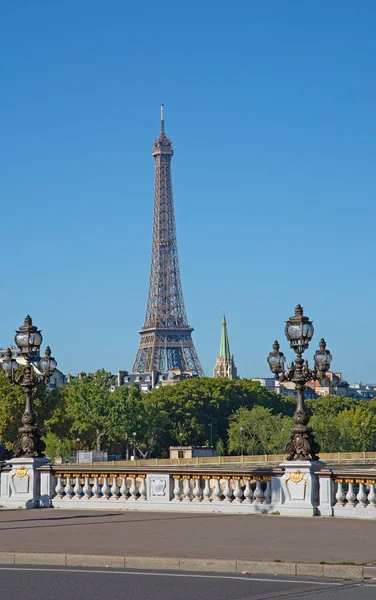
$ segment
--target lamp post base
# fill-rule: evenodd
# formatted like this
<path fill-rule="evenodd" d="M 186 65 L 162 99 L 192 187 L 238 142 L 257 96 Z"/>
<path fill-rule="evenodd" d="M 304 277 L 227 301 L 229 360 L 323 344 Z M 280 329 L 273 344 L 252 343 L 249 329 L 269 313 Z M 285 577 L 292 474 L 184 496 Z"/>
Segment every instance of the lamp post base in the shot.
<path fill-rule="evenodd" d="M 280 508 L 278 509 L 281 514 L 299 516 L 314 516 L 320 513 L 318 509 L 320 503 L 319 492 L 319 480 L 317 472 L 327 468 L 324 462 L 304 460 L 283 463 L 279 466 L 284 470 L 284 475 L 280 478 L 273 478 L 272 483 L 272 502 L 280 502 Z"/>
<path fill-rule="evenodd" d="M 50 493 L 47 479 L 42 481 L 40 472 L 38 471 L 39 467 L 43 466 L 49 463 L 51 459 L 45 458 L 33 458 L 24 457 L 20 458 L 13 458 L 5 462 L 10 468 L 1 470 L 1 488 L 0 503 L 7 508 L 29 508 L 47 507 L 51 506 Z"/>
<path fill-rule="evenodd" d="M 319 462 L 319 458 L 318 454 L 320 451 L 320 446 L 316 441 L 311 427 L 299 425 L 293 428 L 292 434 L 290 442 L 286 446 L 286 450 L 288 454 L 287 461 L 308 461 Z"/>

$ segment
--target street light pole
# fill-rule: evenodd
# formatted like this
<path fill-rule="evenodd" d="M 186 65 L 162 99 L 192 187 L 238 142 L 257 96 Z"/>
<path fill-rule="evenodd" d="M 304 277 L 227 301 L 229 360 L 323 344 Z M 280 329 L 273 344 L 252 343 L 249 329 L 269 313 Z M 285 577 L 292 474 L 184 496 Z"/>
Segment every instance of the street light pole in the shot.
<path fill-rule="evenodd" d="M 363 422 L 361 423 L 362 439 L 362 444 L 363 458 L 365 458 L 365 442 L 364 431 L 365 423 Z"/>
<path fill-rule="evenodd" d="M 40 358 L 40 347 L 43 340 L 41 333 L 32 323 L 31 317 L 27 315 L 23 325 L 16 331 L 15 340 L 19 352 L 26 362 L 23 374 L 16 378 L 15 374 L 19 366 L 16 360 L 12 358 L 12 353 L 9 347 L 5 353 L 5 358 L 1 365 L 4 373 L 12 385 L 19 385 L 23 387 L 25 395 L 25 409 L 22 419 L 22 425 L 19 429 L 18 439 L 13 446 L 13 454 L 15 458 L 25 457 L 32 458 L 39 458 L 44 456 L 43 452 L 46 447 L 45 443 L 41 438 L 39 428 L 36 424 L 36 416 L 33 409 L 32 398 L 33 389 L 40 383 L 48 384 L 57 364 L 55 360 L 51 355 L 50 347 L 46 348 L 44 357 Z M 36 364 L 41 374 L 37 374 L 32 363 Z"/>
<path fill-rule="evenodd" d="M 182 448 L 183 433 L 181 432 L 179 433 L 180 443 L 180 458 L 183 458 L 183 446 Z"/>
<path fill-rule="evenodd" d="M 210 429 L 210 447 L 213 447 L 213 424 L 211 423 L 209 423 L 208 426 Z"/>
<path fill-rule="evenodd" d="M 136 459 L 136 432 L 133 432 L 133 455 L 135 461 Z"/>
<path fill-rule="evenodd" d="M 80 438 L 77 438 L 77 462 L 79 465 L 80 459 L 80 454 L 79 456 L 80 448 Z"/>
<path fill-rule="evenodd" d="M 242 427 L 240 427 L 241 439 L 241 452 L 242 460 L 243 462 L 244 454 L 244 428 Z"/>
<path fill-rule="evenodd" d="M 297 406 L 293 416 L 294 424 L 290 441 L 285 448 L 288 453 L 287 460 L 319 460 L 320 447 L 313 435 L 312 428 L 307 425 L 310 417 L 306 410 L 304 402 L 304 391 L 306 382 L 323 379 L 330 367 L 332 356 L 326 348 L 326 343 L 324 339 L 320 340 L 320 349 L 314 354 L 314 369 L 309 369 L 308 360 L 304 361 L 302 355 L 308 348 L 314 332 L 314 326 L 307 316 L 304 316 L 302 307 L 299 303 L 295 309 L 295 314 L 286 322 L 285 331 L 286 338 L 290 342 L 290 346 L 296 354 L 296 358 L 285 372 L 285 356 L 279 351 L 280 345 L 276 340 L 273 345 L 273 350 L 267 358 L 271 371 L 275 374 L 275 379 L 281 382 L 286 381 L 292 381 L 295 385 L 297 396 Z"/>

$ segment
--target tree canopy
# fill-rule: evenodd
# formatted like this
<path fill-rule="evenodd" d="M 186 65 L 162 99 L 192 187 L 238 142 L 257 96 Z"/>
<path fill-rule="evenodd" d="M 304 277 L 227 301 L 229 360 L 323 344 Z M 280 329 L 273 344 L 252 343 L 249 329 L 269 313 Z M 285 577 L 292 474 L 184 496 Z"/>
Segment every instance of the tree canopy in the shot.
<path fill-rule="evenodd" d="M 103 450 L 129 457 L 135 444 L 137 455 L 144 458 L 152 456 L 167 457 L 170 445 L 209 445 L 211 440 L 218 454 L 234 453 L 255 454 L 283 453 L 293 424 L 291 418 L 296 406 L 296 398 L 284 397 L 268 391 L 257 382 L 247 379 L 236 380 L 203 378 L 192 378 L 171 386 L 162 387 L 145 395 L 136 384 L 129 387 L 114 387 L 112 377 L 103 369 L 91 375 L 83 375 L 66 386 L 55 390 L 47 390 L 45 386 L 39 386 L 34 394 L 34 408 L 50 455 L 68 457 L 77 445 L 76 441 L 79 436 L 81 448 Z M 376 450 L 376 399 L 369 401 L 340 397 L 327 396 L 305 402 L 312 414 L 310 423 L 323 452 Z M 0 443 L 10 450 L 16 439 L 24 407 L 23 388 L 11 386 L 4 375 L 0 372 Z"/>

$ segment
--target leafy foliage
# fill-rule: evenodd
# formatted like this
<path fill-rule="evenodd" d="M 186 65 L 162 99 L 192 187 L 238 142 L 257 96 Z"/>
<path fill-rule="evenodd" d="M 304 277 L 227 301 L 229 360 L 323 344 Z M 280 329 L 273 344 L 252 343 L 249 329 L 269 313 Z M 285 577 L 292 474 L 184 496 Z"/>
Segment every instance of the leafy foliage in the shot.
<path fill-rule="evenodd" d="M 61 458 L 63 462 L 67 460 L 69 461 L 72 453 L 73 448 L 73 444 L 70 440 L 65 438 L 66 439 L 61 440 L 55 433 L 49 432 L 43 438 L 46 444 L 45 454 L 50 458 L 52 462 L 55 462 L 56 458 Z"/>
<path fill-rule="evenodd" d="M 149 396 L 151 401 L 157 403 L 161 410 L 165 412 L 168 418 L 168 427 L 161 442 L 161 448 L 165 453 L 170 445 L 180 443 L 180 433 L 185 444 L 194 445 L 205 445 L 210 435 L 209 424 L 212 424 L 214 446 L 220 440 L 226 440 L 229 420 L 230 416 L 242 407 L 251 408 L 256 405 L 261 405 L 270 409 L 273 413 L 284 412 L 289 414 L 293 412 L 294 403 L 273 393 L 269 392 L 258 383 L 247 379 L 237 380 L 202 378 L 193 378 L 182 382 L 174 386 L 162 387 L 152 392 Z"/>
<path fill-rule="evenodd" d="M 248 379 L 238 380 L 195 378 L 186 380 L 174 386 L 162 387 L 148 394 L 141 393 L 137 385 L 113 389 L 113 380 L 103 368 L 90 376 L 83 376 L 64 388 L 48 391 L 45 386 L 39 386 L 35 392 L 34 405 L 38 422 L 47 445 L 47 454 L 54 458 L 61 454 L 64 460 L 71 452 L 77 437 L 81 439 L 81 447 L 88 449 L 105 449 L 129 457 L 135 444 L 137 455 L 146 458 L 152 456 L 167 457 L 169 445 L 208 445 L 212 428 L 214 446 L 219 456 L 228 453 L 260 454 L 283 453 L 293 424 L 291 417 L 297 404 L 293 397 L 285 397 L 269 392 L 258 383 Z M 306 402 L 312 413 L 310 424 L 324 452 L 376 450 L 376 400 L 360 401 L 348 398 L 328 396 Z M 24 407 L 23 388 L 11 386 L 0 371 L 0 442 L 9 450 L 16 439 Z"/>
<path fill-rule="evenodd" d="M 284 452 L 285 445 L 289 439 L 291 430 L 293 423 L 291 418 L 281 414 L 273 415 L 271 409 L 260 406 L 256 406 L 251 410 L 245 407 L 240 408 L 235 414 L 230 417 L 230 424 L 228 432 L 228 447 L 230 452 L 249 454 L 274 454 Z"/>

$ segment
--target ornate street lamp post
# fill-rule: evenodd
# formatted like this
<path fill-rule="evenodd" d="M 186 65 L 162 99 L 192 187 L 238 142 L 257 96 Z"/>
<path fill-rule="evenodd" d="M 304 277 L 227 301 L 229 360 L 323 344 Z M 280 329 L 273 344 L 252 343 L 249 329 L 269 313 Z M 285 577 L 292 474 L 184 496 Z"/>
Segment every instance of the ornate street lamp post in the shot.
<path fill-rule="evenodd" d="M 287 460 L 317 460 L 320 447 L 314 438 L 312 428 L 308 426 L 309 416 L 306 410 L 304 400 L 304 389 L 307 382 L 313 380 L 322 380 L 330 367 L 332 356 L 326 348 L 326 343 L 324 339 L 320 340 L 320 349 L 314 354 L 314 368 L 310 369 L 307 361 L 302 358 L 303 353 L 308 347 L 314 332 L 314 327 L 308 317 L 304 315 L 302 307 L 299 303 L 295 309 L 295 314 L 286 322 L 285 331 L 286 338 L 290 343 L 290 347 L 296 352 L 296 358 L 285 371 L 285 364 L 286 360 L 283 354 L 279 351 L 280 345 L 276 340 L 273 345 L 273 351 L 269 355 L 267 359 L 271 370 L 279 382 L 292 381 L 295 385 L 297 396 L 297 407 L 293 416 L 294 424 L 290 441 L 285 448 L 288 453 Z"/>
<path fill-rule="evenodd" d="M 33 410 L 32 401 L 32 391 L 40 383 L 48 384 L 51 376 L 57 365 L 56 361 L 51 355 L 51 350 L 47 346 L 44 358 L 39 358 L 39 351 L 43 339 L 40 331 L 32 323 L 31 316 L 26 316 L 23 326 L 16 331 L 15 342 L 19 351 L 26 363 L 23 374 L 16 378 L 16 371 L 20 365 L 12 357 L 11 349 L 6 350 L 4 362 L 0 365 L 11 384 L 23 386 L 25 396 L 25 410 L 22 419 L 22 425 L 19 429 L 19 436 L 13 447 L 14 458 L 22 457 L 37 458 L 44 456 L 45 443 L 41 440 L 39 429 L 36 424 L 36 416 Z M 38 358 L 37 365 L 42 375 L 37 375 L 32 365 Z"/>
<path fill-rule="evenodd" d="M 365 423 L 363 422 L 361 422 L 362 440 L 362 446 L 363 458 L 365 458 L 365 442 L 364 431 Z"/>
<path fill-rule="evenodd" d="M 244 453 L 244 428 L 242 427 L 240 427 L 241 439 L 241 453 L 242 459 L 243 461 Z"/>
<path fill-rule="evenodd" d="M 210 447 L 213 447 L 213 424 L 211 423 L 209 423 L 208 426 L 210 429 Z"/>

